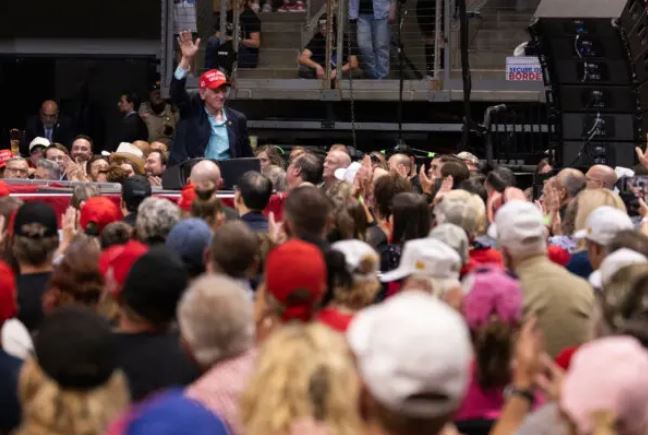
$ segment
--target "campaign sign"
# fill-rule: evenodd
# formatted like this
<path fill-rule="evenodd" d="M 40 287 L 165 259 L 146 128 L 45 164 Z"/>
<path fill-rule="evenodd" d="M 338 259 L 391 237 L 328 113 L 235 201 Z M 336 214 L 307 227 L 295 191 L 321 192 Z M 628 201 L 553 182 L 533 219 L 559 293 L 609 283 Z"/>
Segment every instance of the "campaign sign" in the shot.
<path fill-rule="evenodd" d="M 506 80 L 511 81 L 543 81 L 542 69 L 538 58 L 534 56 L 525 56 L 521 57 L 506 57 Z"/>

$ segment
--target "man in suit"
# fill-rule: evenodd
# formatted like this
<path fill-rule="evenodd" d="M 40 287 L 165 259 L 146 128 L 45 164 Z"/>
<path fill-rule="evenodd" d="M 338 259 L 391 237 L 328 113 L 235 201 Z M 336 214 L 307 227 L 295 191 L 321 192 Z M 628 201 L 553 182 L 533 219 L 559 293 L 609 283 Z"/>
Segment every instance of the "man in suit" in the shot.
<path fill-rule="evenodd" d="M 182 57 L 171 83 L 170 92 L 172 101 L 180 110 L 180 119 L 176 128 L 176 136 L 171 150 L 170 163 L 177 164 L 192 158 L 201 157 L 218 160 L 253 156 L 247 130 L 247 119 L 243 114 L 225 106 L 229 90 L 229 82 L 224 74 L 217 70 L 210 70 L 202 74 L 199 81 L 199 95 L 189 96 L 185 88 L 187 76 L 199 47 L 200 38 L 194 42 L 190 32 L 182 32 L 179 37 L 179 41 Z"/>
<path fill-rule="evenodd" d="M 20 151 L 22 155 L 29 155 L 28 147 L 32 140 L 37 137 L 43 137 L 47 139 L 52 143 L 60 143 L 69 148 L 74 134 L 70 121 L 60 115 L 58 104 L 54 101 L 50 100 L 46 100 L 42 104 L 38 115 L 32 116 L 27 120 L 24 139 L 20 145 Z"/>
<path fill-rule="evenodd" d="M 117 134 L 114 140 L 114 150 L 122 142 L 132 143 L 138 140 L 148 141 L 148 128 L 138 113 L 141 101 L 138 95 L 130 91 L 126 91 L 122 93 L 118 102 L 118 108 L 123 116 L 117 128 Z"/>

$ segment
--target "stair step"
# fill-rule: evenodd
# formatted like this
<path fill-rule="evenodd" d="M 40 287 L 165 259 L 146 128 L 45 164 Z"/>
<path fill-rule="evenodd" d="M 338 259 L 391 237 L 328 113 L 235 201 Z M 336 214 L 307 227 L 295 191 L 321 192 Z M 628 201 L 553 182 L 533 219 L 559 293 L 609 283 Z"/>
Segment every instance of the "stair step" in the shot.
<path fill-rule="evenodd" d="M 516 41 L 523 42 L 530 39 L 529 34 L 525 30 L 521 29 L 506 29 L 496 30 L 484 29 L 480 29 L 477 33 L 475 40 L 487 41 L 502 42 L 502 41 L 512 43 Z"/>
<path fill-rule="evenodd" d="M 258 14 L 258 15 L 262 23 L 271 22 L 305 22 L 306 18 L 306 12 L 283 12 L 285 13 L 277 12 L 262 12 Z"/>
<path fill-rule="evenodd" d="M 270 48 L 288 48 L 301 49 L 301 33 L 297 32 L 267 32 L 263 31 L 261 40 L 263 49 Z"/>
<path fill-rule="evenodd" d="M 484 22 L 508 22 L 529 23 L 533 16 L 534 11 L 515 12 L 516 11 L 493 10 L 483 9 L 479 12 L 481 12 L 481 17 Z"/>
<path fill-rule="evenodd" d="M 478 28 L 481 30 L 486 30 L 517 29 L 523 30 L 527 29 L 530 24 L 530 21 L 498 21 L 484 20 Z"/>
<path fill-rule="evenodd" d="M 250 69 L 239 69 L 237 73 L 239 79 L 293 79 L 297 78 L 297 67 L 293 68 L 278 68 L 268 69 L 264 68 Z"/>
<path fill-rule="evenodd" d="M 262 22 L 262 31 L 266 32 L 301 32 L 302 27 L 303 23 L 295 21 L 296 22 L 277 22 L 272 21 L 268 22 Z"/>
<path fill-rule="evenodd" d="M 296 68 L 299 51 L 298 49 L 265 48 L 260 51 L 259 62 L 259 67 L 289 67 Z"/>

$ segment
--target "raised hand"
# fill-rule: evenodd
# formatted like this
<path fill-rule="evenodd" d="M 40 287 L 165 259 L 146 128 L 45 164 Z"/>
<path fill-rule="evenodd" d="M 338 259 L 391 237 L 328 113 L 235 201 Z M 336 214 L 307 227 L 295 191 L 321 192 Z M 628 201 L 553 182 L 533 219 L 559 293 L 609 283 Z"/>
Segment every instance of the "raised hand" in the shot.
<path fill-rule="evenodd" d="M 537 375 L 542 367 L 540 360 L 544 352 L 544 337 L 538 325 L 536 317 L 532 317 L 523 324 L 515 345 L 513 365 L 513 382 L 516 387 L 529 388 L 534 384 Z"/>
<path fill-rule="evenodd" d="M 184 31 L 179 34 L 177 41 L 182 55 L 181 65 L 186 69 L 190 66 L 199 49 L 201 38 L 197 38 L 194 42 L 192 33 L 188 31 Z"/>
<path fill-rule="evenodd" d="M 432 194 L 434 190 L 434 178 L 430 177 L 426 172 L 425 165 L 421 165 L 419 172 L 419 181 L 421 188 L 423 192 L 428 194 Z"/>

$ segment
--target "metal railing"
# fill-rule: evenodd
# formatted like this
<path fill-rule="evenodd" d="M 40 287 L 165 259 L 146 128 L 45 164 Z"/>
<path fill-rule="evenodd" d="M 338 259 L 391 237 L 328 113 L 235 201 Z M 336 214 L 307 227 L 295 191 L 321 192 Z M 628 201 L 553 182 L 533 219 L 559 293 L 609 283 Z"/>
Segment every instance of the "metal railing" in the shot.
<path fill-rule="evenodd" d="M 552 126 L 548 123 L 546 109 L 540 104 L 530 105 L 513 104 L 505 106 L 503 110 L 493 112 L 491 116 L 489 130 L 484 133 L 491 136 L 486 139 L 491 141 L 496 159 L 496 163 L 513 164 L 522 164 L 522 162 L 530 162 L 537 163 L 540 159 L 545 157 L 554 160 L 553 151 L 551 143 Z"/>
<path fill-rule="evenodd" d="M 203 41 L 193 69 L 195 77 L 206 67 L 218 66 L 229 72 L 234 82 L 234 97 L 243 99 L 288 97 L 297 99 L 326 98 L 394 99 L 398 97 L 399 79 L 404 79 L 405 100 L 451 101 L 460 99 L 459 27 L 454 0 L 406 0 L 400 3 L 387 28 L 389 46 L 381 51 L 389 66 L 379 74 L 373 73 L 367 47 L 367 20 L 349 20 L 349 0 L 305 0 L 303 12 L 278 12 L 276 4 L 285 0 L 259 0 L 260 12 L 249 13 L 241 3 L 212 0 L 195 0 L 196 18 L 195 34 Z M 538 0 L 467 0 L 470 19 L 470 59 L 473 76 L 474 99 L 489 99 L 488 91 L 520 92 L 513 99 L 537 101 L 542 99 L 542 88 L 536 83 L 510 83 L 505 80 L 506 57 L 512 55 L 514 48 L 526 40 L 525 29 Z M 163 0 L 162 66 L 163 82 L 167 88 L 177 59 L 174 22 L 175 0 Z M 336 18 L 337 28 L 327 24 L 318 48 L 325 53 L 320 58 L 332 60 L 322 64 L 325 74 L 315 74 L 299 62 L 299 56 L 320 32 L 319 21 L 323 13 Z M 255 65 L 245 65 L 241 62 L 240 37 L 248 35 L 250 16 L 260 20 L 260 45 Z M 218 39 L 217 65 L 204 63 L 209 56 L 208 41 Z M 338 75 L 335 66 L 347 64 L 350 54 L 358 62 L 348 73 Z M 517 8 L 517 3 L 527 3 L 526 8 Z M 196 86 L 194 79 L 189 81 L 189 87 Z M 369 36 L 374 37 L 376 32 L 369 31 Z"/>

